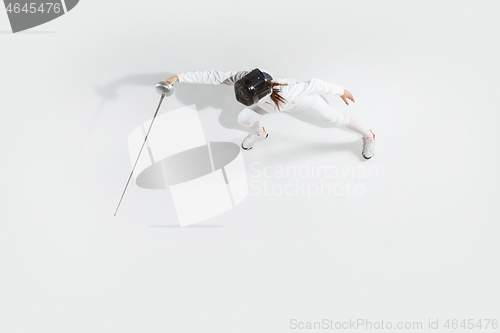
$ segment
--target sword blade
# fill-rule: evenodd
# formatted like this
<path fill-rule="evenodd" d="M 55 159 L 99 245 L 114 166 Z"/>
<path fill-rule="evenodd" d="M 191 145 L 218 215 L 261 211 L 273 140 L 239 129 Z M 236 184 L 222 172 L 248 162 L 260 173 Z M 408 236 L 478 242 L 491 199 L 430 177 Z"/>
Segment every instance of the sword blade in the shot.
<path fill-rule="evenodd" d="M 163 100 L 166 94 L 164 92 L 161 97 L 157 108 L 145 138 L 138 155 L 125 187 L 122 194 L 116 210 L 114 215 L 115 217 L 119 208 L 125 193 L 127 189 L 132 176 L 141 154 L 143 149 L 145 145 L 149 134 L 159 110 Z"/>

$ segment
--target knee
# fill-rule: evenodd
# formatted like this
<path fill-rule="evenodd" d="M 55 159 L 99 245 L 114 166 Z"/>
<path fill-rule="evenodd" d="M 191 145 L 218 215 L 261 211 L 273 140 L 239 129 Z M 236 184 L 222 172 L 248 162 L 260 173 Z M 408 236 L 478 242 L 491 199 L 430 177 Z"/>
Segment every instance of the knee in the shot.
<path fill-rule="evenodd" d="M 239 113 L 238 118 L 238 123 L 242 126 L 246 127 L 250 127 L 255 121 L 254 117 L 248 112 L 246 112 L 246 109 Z"/>

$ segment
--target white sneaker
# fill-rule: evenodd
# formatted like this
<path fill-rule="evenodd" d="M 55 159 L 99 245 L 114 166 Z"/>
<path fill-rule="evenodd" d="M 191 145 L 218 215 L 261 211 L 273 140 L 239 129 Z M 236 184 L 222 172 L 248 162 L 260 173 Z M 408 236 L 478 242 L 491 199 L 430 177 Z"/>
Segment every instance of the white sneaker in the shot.
<path fill-rule="evenodd" d="M 362 154 L 365 159 L 369 159 L 373 157 L 374 156 L 375 144 L 375 134 L 370 130 L 373 136 L 371 137 L 369 137 L 363 138 L 363 147 Z"/>
<path fill-rule="evenodd" d="M 262 127 L 263 131 L 264 132 L 259 134 L 257 133 L 252 133 L 247 136 L 243 141 L 241 145 L 242 149 L 248 150 L 252 149 L 256 142 L 261 141 L 267 138 L 269 134 L 265 131 L 264 127 Z"/>

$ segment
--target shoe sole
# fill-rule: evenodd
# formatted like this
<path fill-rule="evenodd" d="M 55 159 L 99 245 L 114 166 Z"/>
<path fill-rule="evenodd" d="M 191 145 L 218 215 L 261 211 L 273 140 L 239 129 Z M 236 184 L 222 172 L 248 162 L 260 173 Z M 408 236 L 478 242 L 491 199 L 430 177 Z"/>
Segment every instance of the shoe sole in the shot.
<path fill-rule="evenodd" d="M 243 147 L 243 142 L 241 145 L 242 149 L 246 150 L 250 150 L 254 147 L 251 147 L 247 148 Z M 266 135 L 265 139 L 267 139 L 269 135 L 267 132 Z"/>

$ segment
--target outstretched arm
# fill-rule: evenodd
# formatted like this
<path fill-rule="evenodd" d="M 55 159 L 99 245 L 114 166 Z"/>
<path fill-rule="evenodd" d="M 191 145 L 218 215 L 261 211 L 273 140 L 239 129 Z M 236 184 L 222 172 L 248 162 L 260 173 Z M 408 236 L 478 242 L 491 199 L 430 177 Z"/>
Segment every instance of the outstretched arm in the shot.
<path fill-rule="evenodd" d="M 220 84 L 233 85 L 239 79 L 248 73 L 248 71 L 234 71 L 226 72 L 211 70 L 206 71 L 197 71 L 183 72 L 177 75 L 167 79 L 165 81 L 171 84 L 175 84 L 177 82 L 191 83 L 200 84 L 212 84 L 216 85 Z"/>

